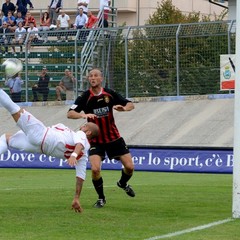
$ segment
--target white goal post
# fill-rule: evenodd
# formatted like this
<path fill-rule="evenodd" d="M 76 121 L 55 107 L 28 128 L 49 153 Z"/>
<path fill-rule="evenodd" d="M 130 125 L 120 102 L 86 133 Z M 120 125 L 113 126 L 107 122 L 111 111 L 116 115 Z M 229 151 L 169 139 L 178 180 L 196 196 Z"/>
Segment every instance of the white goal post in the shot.
<path fill-rule="evenodd" d="M 235 93 L 234 114 L 234 148 L 233 155 L 234 153 L 233 174 L 233 194 L 232 213 L 232 217 L 235 218 L 240 218 L 240 0 L 236 0 L 237 9 L 236 20 L 236 68 L 235 89 Z"/>

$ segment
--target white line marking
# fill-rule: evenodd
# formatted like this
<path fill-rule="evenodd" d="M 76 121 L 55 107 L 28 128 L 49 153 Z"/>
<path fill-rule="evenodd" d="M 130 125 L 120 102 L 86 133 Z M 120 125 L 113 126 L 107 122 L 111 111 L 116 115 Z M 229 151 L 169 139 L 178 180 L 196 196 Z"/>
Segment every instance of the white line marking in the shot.
<path fill-rule="evenodd" d="M 187 233 L 193 232 L 195 231 L 202 230 L 208 228 L 210 228 L 214 226 L 226 223 L 235 220 L 230 218 L 228 219 L 223 220 L 215 222 L 214 222 L 204 225 L 203 225 L 196 227 L 175 232 L 164 235 L 152 237 L 144 240 L 154 240 L 168 238 L 180 235 Z"/>
<path fill-rule="evenodd" d="M 13 187 L 11 188 L 6 188 L 0 189 L 0 191 L 11 191 L 15 190 L 14 191 L 18 190 L 22 191 L 23 190 L 37 190 L 35 189 L 40 190 L 54 189 L 56 190 L 61 189 L 65 189 L 62 187 L 46 187 L 30 188 L 25 188 Z M 92 187 L 84 187 L 87 188 L 94 188 Z M 70 188 L 69 190 L 71 190 Z"/>
<path fill-rule="evenodd" d="M 10 188 L 0 188 L 0 191 L 5 191 L 20 190 L 34 190 L 37 188 L 24 188 L 16 187 L 12 187 Z M 39 187 L 36 189 L 40 190 L 43 189 L 41 190 L 46 189 L 63 189 L 68 187 L 64 187 L 58 186 L 60 187 Z M 104 186 L 104 188 L 114 188 L 118 186 L 116 185 L 108 185 Z M 91 189 L 95 187 L 92 186 L 84 186 L 84 188 Z M 143 184 L 134 184 L 134 186 L 143 186 Z"/>

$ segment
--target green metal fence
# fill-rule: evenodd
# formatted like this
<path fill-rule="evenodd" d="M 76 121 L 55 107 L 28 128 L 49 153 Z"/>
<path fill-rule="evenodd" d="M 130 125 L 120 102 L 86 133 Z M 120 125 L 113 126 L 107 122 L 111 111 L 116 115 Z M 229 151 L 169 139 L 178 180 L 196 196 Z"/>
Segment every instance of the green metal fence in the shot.
<path fill-rule="evenodd" d="M 235 22 L 208 22 L 202 23 L 129 27 L 107 28 L 98 27 L 93 29 L 75 30 L 53 30 L 39 33 L 39 40 L 31 43 L 30 53 L 28 53 L 27 44 L 28 34 L 23 45 L 23 53 L 19 52 L 18 46 L 16 46 L 16 53 L 12 53 L 12 44 L 8 44 L 8 53 L 4 53 L 5 45 L 1 44 L 2 52 L 0 56 L 2 61 L 11 57 L 20 58 L 24 64 L 24 70 L 21 77 L 25 80 L 24 93 L 24 101 L 31 101 L 31 86 L 36 82 L 42 67 L 46 65 L 51 79 L 49 100 L 55 100 L 55 88 L 63 75 L 65 67 L 71 70 L 78 81 L 75 87 L 75 97 L 81 91 L 88 88 L 87 76 L 90 69 L 96 67 L 101 68 L 103 72 L 105 85 L 115 89 L 127 97 L 184 95 L 213 94 L 220 93 L 219 86 L 220 80 L 220 54 L 235 53 Z M 1 69 L 1 86 L 3 86 L 5 77 Z"/>

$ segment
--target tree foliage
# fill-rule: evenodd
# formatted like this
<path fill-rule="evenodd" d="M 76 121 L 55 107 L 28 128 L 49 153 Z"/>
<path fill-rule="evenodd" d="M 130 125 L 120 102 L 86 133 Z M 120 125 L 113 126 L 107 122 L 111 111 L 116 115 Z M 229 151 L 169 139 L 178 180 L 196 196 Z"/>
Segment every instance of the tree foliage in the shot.
<path fill-rule="evenodd" d="M 149 18 L 147 22 L 149 25 L 172 24 L 185 23 L 191 23 L 203 21 L 202 22 L 210 21 L 210 15 L 203 15 L 202 16 L 200 12 L 194 12 L 186 14 L 185 14 L 180 10 L 177 8 L 172 4 L 172 0 L 163 0 L 160 4 L 159 1 L 156 10 L 153 14 L 149 16 Z M 219 21 L 224 19 L 225 18 L 228 11 L 225 8 L 220 15 L 216 15 L 216 14 L 212 17 L 214 21 Z"/>
<path fill-rule="evenodd" d="M 219 73 L 217 69 L 219 68 L 219 54 L 227 54 L 227 24 L 211 24 L 209 16 L 201 16 L 199 12 L 186 14 L 183 13 L 173 5 L 171 0 L 164 0 L 158 6 L 155 12 L 149 18 L 148 23 L 145 28 L 136 28 L 130 33 L 131 37 L 128 41 L 128 63 L 129 97 L 140 96 L 159 96 L 176 95 L 178 85 L 181 95 L 192 94 L 206 94 L 219 92 Z M 178 47 L 177 42 L 176 33 L 179 27 L 179 23 L 183 24 L 178 37 Z M 177 84 L 177 59 L 179 61 L 180 75 Z M 179 51 L 177 56 L 177 46 Z"/>
<path fill-rule="evenodd" d="M 152 25 L 167 24 L 186 23 L 199 22 L 200 20 L 200 12 L 196 12 L 187 14 L 187 15 L 182 13 L 181 11 L 172 4 L 172 0 L 163 0 L 160 4 L 159 2 L 155 12 L 149 17 L 148 24 Z"/>

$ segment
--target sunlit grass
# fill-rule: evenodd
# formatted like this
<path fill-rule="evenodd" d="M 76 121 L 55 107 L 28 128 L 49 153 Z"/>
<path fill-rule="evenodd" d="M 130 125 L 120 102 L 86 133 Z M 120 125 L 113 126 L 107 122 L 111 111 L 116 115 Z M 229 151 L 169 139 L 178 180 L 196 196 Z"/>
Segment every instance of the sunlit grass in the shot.
<path fill-rule="evenodd" d="M 93 204 L 98 199 L 92 184 L 89 171 L 80 200 L 85 211 L 81 214 L 71 211 L 71 202 L 74 195 L 75 185 L 75 170 L 13 169 L 0 169 L 0 239 L 6 240 L 37 239 L 35 240 L 58 239 L 112 240 L 127 239 L 144 239 L 167 234 L 225 219 L 231 218 L 232 196 L 232 175 L 167 173 L 151 172 L 136 172 L 130 183 L 136 192 L 136 198 L 129 198 L 121 189 L 117 188 L 116 183 L 120 176 L 120 171 L 102 171 L 107 202 L 104 208 L 100 209 L 93 208 Z M 235 220 L 218 226 L 173 237 L 170 239 L 188 239 L 219 240 L 240 239 L 239 221 Z"/>

